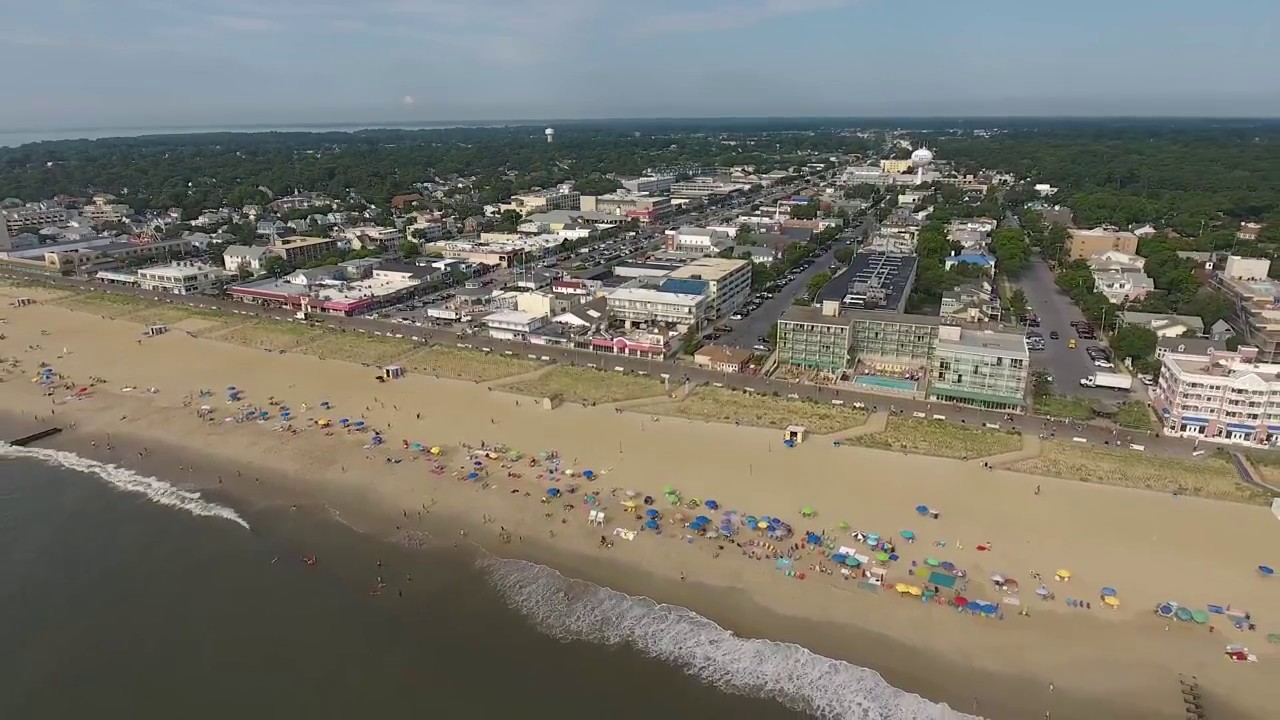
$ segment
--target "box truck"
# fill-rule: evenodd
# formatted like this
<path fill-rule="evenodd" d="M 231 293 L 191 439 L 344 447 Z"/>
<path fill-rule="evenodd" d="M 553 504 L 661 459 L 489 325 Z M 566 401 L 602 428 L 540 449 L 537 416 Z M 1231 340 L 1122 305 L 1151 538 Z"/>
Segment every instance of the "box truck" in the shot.
<path fill-rule="evenodd" d="M 1108 388 L 1116 390 L 1128 391 L 1132 389 L 1133 379 L 1129 376 L 1117 373 L 1102 372 L 1098 372 L 1081 379 L 1078 384 L 1085 387 L 1093 387 Z"/>

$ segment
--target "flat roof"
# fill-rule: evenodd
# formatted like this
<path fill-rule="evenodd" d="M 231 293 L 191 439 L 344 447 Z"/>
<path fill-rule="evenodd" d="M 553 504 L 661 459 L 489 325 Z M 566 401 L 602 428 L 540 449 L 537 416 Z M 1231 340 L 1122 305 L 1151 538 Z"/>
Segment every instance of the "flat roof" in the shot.
<path fill-rule="evenodd" d="M 337 242 L 331 238 L 310 237 L 296 237 L 289 238 L 282 242 L 278 241 L 271 247 L 284 248 L 291 248 L 326 243 Z"/>
<path fill-rule="evenodd" d="M 653 302 L 683 305 L 695 305 L 705 300 L 705 296 L 671 292 L 647 288 L 621 288 L 608 295 L 609 299 L 645 302 Z"/>
<path fill-rule="evenodd" d="M 985 330 L 960 329 L 958 339 L 947 338 L 940 334 L 937 345 L 938 349 L 943 350 L 947 349 L 966 352 L 980 352 L 1018 358 L 1030 357 L 1023 335 Z"/>
<path fill-rule="evenodd" d="M 808 306 L 793 306 L 788 307 L 780 317 L 780 321 L 848 327 L 851 325 L 851 319 L 846 315 L 835 317 L 824 315 L 820 307 Z"/>
<path fill-rule="evenodd" d="M 902 312 L 913 283 L 914 273 L 918 258 L 914 256 L 876 253 L 858 253 L 854 257 L 849 267 L 832 279 L 821 291 L 815 301 L 840 301 L 842 308 Z M 884 295 L 882 302 L 874 298 L 875 293 Z"/>
<path fill-rule="evenodd" d="M 750 261 L 741 259 L 713 258 L 699 258 L 674 270 L 669 274 L 671 278 L 700 279 L 710 281 L 718 281 L 734 272 L 750 265 Z"/>

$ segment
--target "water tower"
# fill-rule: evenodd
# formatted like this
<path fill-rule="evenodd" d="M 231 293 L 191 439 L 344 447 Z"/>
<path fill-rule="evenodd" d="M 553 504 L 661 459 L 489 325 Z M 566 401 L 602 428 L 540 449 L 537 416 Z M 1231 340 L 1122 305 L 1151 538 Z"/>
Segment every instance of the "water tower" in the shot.
<path fill-rule="evenodd" d="M 933 153 L 925 147 L 921 147 L 913 152 L 910 157 L 912 165 L 917 169 L 916 185 L 923 183 L 925 169 L 933 163 L 934 157 Z"/>
<path fill-rule="evenodd" d="M 554 142 L 555 132 L 554 128 L 547 128 L 544 132 L 547 142 L 550 143 Z"/>

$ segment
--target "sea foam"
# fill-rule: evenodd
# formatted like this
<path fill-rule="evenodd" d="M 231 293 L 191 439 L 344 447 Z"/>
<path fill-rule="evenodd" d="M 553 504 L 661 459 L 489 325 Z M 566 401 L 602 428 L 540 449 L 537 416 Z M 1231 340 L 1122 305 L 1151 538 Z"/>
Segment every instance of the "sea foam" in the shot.
<path fill-rule="evenodd" d="M 741 638 L 688 608 L 663 604 L 566 577 L 552 568 L 520 560 L 487 558 L 479 563 L 508 605 L 530 618 L 541 632 L 565 641 L 579 640 L 611 645 L 629 645 L 650 656 L 663 660 L 724 691 L 777 700 L 789 708 L 826 720 L 982 720 L 894 687 L 873 670 L 815 654 L 797 644 Z"/>
<path fill-rule="evenodd" d="M 39 460 L 47 464 L 98 476 L 118 490 L 144 495 L 151 501 L 164 506 L 181 509 L 194 515 L 228 520 L 249 529 L 249 525 L 232 509 L 206 500 L 197 492 L 180 489 L 158 478 L 142 475 L 123 467 L 86 458 L 70 452 L 44 448 L 22 447 L 0 442 L 0 458 L 23 458 Z"/>

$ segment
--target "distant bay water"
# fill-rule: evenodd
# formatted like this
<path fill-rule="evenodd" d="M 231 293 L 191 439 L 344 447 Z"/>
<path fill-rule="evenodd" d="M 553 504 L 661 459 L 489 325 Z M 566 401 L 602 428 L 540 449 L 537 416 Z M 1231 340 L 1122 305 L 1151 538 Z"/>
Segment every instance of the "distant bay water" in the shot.
<path fill-rule="evenodd" d="M 408 130 L 437 129 L 457 127 L 497 127 L 508 124 L 521 124 L 517 121 L 510 123 L 459 122 L 425 123 L 391 123 L 284 125 L 182 126 L 113 127 L 66 129 L 38 129 L 0 130 L 0 147 L 14 147 L 30 143 L 61 140 L 92 139 L 119 137 L 136 137 L 150 135 L 170 135 L 214 133 L 301 132 L 352 132 L 371 129 L 393 129 Z"/>

